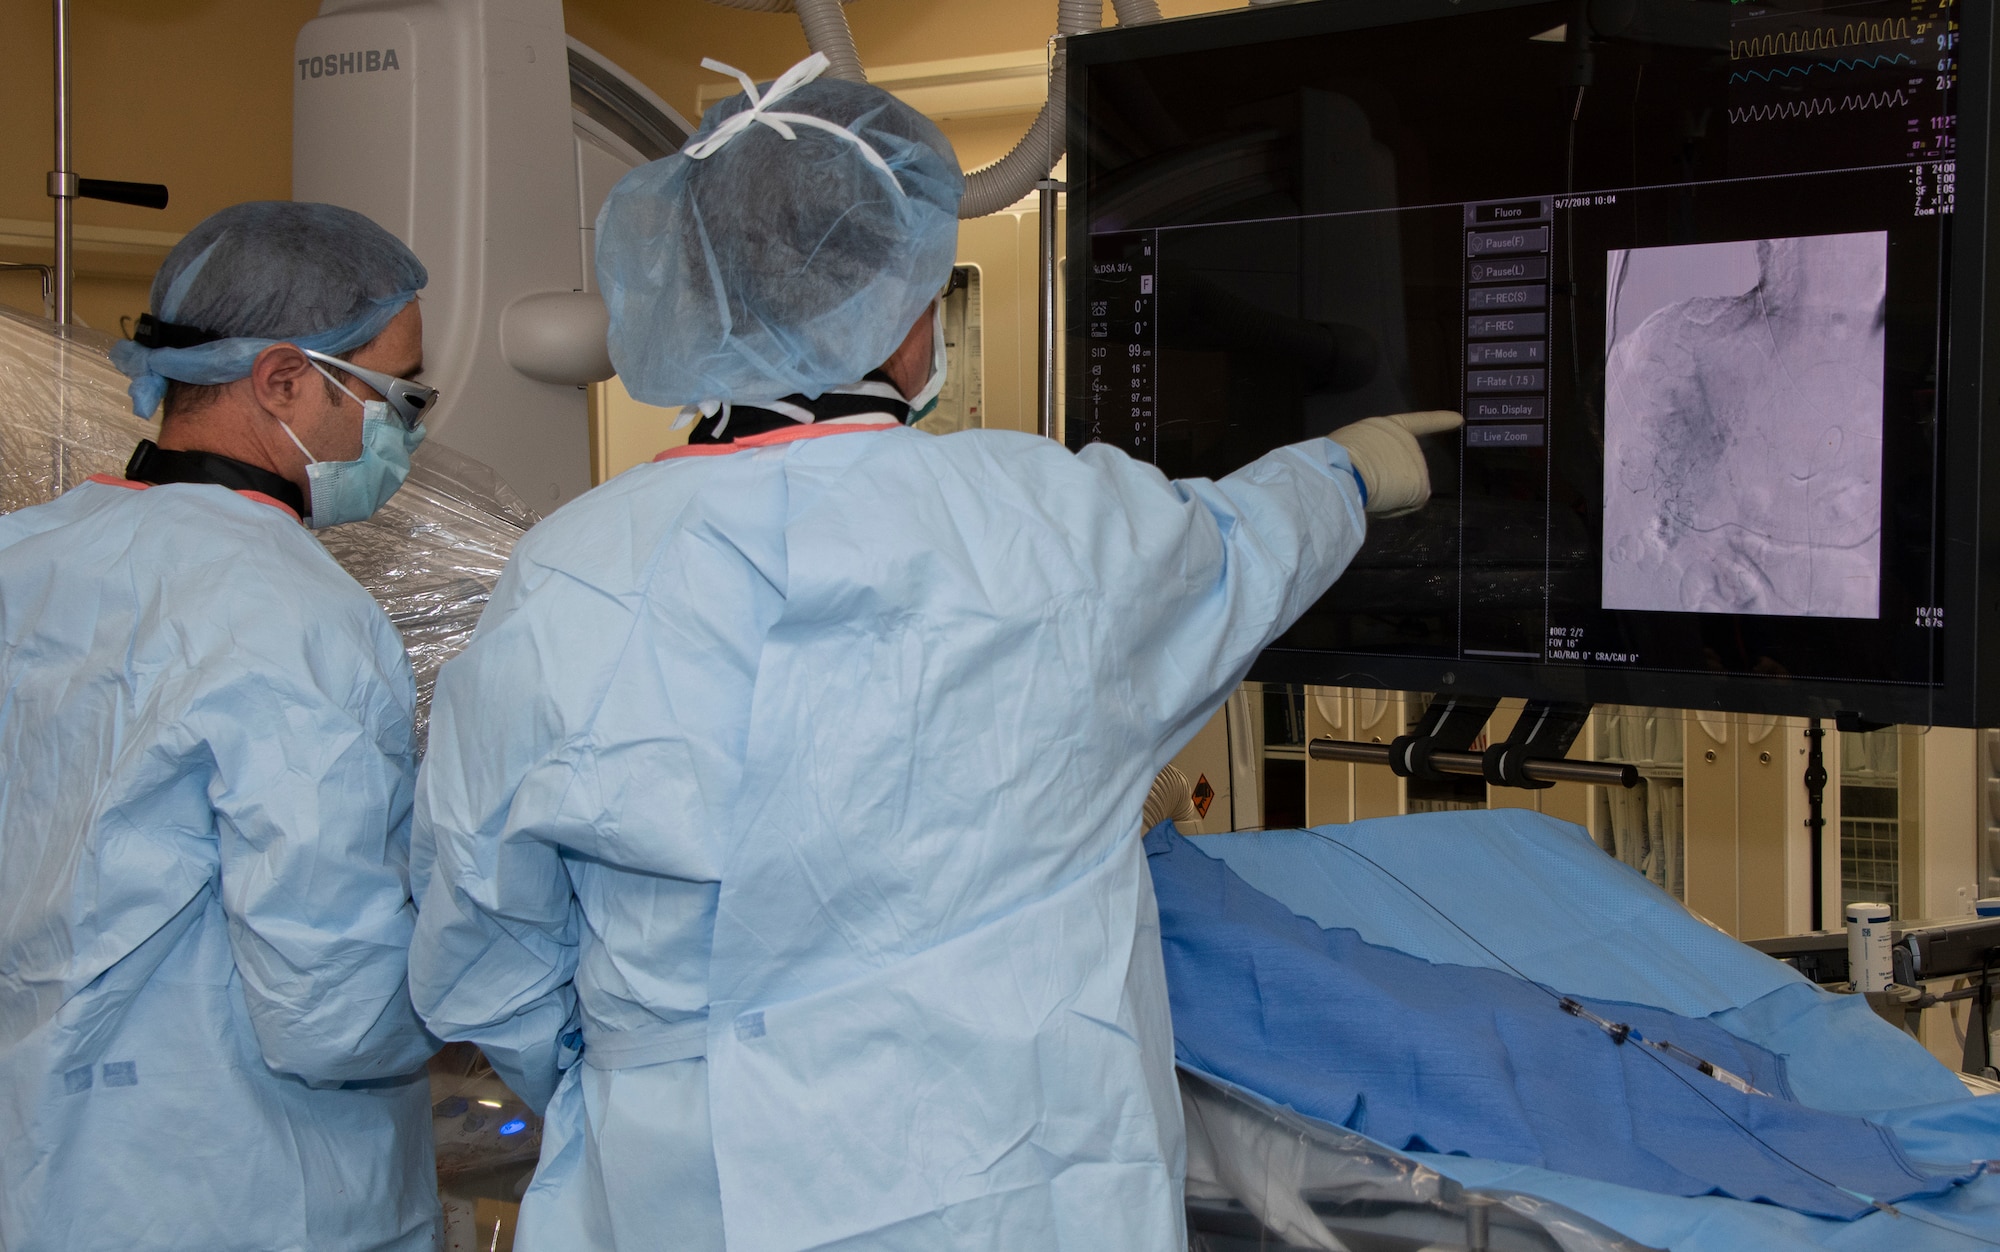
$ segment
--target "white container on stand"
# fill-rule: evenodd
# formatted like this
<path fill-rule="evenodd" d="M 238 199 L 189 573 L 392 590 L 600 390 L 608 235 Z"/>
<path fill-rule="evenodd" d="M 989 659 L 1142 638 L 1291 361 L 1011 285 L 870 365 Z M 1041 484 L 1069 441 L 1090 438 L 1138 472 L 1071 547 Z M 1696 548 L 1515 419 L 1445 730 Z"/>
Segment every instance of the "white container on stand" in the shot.
<path fill-rule="evenodd" d="M 1847 905 L 1845 912 L 1848 941 L 1849 972 L 1855 992 L 1881 992 L 1893 982 L 1891 950 L 1891 907 L 1881 903 L 1855 903 Z"/>

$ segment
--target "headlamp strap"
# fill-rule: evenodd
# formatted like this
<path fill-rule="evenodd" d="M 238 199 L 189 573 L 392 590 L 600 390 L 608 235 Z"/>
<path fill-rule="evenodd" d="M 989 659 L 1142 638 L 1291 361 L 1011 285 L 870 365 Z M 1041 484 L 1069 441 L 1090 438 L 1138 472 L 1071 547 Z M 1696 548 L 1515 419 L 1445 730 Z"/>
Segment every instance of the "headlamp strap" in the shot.
<path fill-rule="evenodd" d="M 227 336 L 200 328 L 163 321 L 149 312 L 139 315 L 132 341 L 143 347 L 157 349 L 177 349 L 194 347 L 228 338 Z"/>

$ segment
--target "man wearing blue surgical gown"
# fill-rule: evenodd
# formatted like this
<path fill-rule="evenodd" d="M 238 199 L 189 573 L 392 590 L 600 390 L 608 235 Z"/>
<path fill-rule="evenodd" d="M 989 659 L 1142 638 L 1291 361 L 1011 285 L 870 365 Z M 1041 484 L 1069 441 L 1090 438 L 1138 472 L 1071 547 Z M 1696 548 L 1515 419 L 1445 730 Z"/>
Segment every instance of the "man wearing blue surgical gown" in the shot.
<path fill-rule="evenodd" d="M 1183 1145 L 1157 923 L 1137 827 L 1148 784 L 1275 636 L 1328 587 L 1361 542 L 1364 482 L 1378 508 L 1415 507 L 1429 491 L 1412 430 L 1455 424 L 1448 414 L 1361 423 L 1354 456 L 1326 439 L 1279 450 L 1219 482 L 1176 481 L 1103 446 L 1079 454 L 1025 434 L 977 431 L 936 438 L 910 429 L 944 379 L 934 301 L 952 266 L 962 175 L 937 128 L 877 88 L 820 78 L 820 57 L 717 106 L 683 152 L 628 174 L 600 216 L 598 272 L 612 315 L 612 356 L 633 395 L 701 413 L 689 445 L 591 491 L 523 539 L 468 650 L 442 669 L 418 802 L 412 992 L 433 1031 L 478 1042 L 516 1092 L 547 1111 L 541 1163 L 521 1209 L 521 1249 L 1180 1249 Z"/>
<path fill-rule="evenodd" d="M 408 1000 L 405 959 L 415 916 L 405 874 L 414 764 L 411 668 L 387 616 L 304 528 L 365 516 L 397 488 L 421 428 L 392 416 L 370 377 L 391 391 L 421 364 L 420 263 L 401 243 L 361 215 L 326 205 L 262 203 L 227 208 L 196 227 L 166 258 L 139 339 L 115 350 L 141 417 L 165 403 L 158 443 L 142 441 L 123 477 L 100 475 L 53 500 L 0 518 L 0 1247 L 12 1252 L 432 1249 L 438 1222 L 424 1062 L 434 1048 Z"/>

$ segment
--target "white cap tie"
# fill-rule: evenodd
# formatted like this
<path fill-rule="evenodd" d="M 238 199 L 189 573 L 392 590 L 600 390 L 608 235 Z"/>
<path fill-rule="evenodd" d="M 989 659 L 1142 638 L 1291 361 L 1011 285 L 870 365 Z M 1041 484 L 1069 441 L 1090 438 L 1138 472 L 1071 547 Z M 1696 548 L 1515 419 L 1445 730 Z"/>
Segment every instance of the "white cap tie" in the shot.
<path fill-rule="evenodd" d="M 753 124 L 761 122 L 789 141 L 797 139 L 793 126 L 806 126 L 842 137 L 855 145 L 864 158 L 886 176 L 900 197 L 907 194 L 884 158 L 875 148 L 848 128 L 809 114 L 776 111 L 771 107 L 796 89 L 817 78 L 830 65 L 826 56 L 817 52 L 790 68 L 772 83 L 768 92 L 760 96 L 754 82 L 746 73 L 719 61 L 703 58 L 701 67 L 735 77 L 741 84 L 751 106 L 727 118 L 709 135 L 685 146 L 682 152 L 693 160 L 702 160 L 716 152 Z"/>

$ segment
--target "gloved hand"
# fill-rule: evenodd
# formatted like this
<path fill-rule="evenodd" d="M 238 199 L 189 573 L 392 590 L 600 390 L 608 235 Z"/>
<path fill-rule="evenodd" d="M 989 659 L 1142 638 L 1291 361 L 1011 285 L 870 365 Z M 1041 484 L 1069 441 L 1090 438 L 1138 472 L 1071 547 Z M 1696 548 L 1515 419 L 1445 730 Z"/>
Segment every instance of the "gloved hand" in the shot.
<path fill-rule="evenodd" d="M 1391 517 L 1413 513 L 1429 499 L 1431 489 L 1427 467 L 1416 437 L 1457 429 L 1464 421 L 1459 413 L 1446 411 L 1424 411 L 1363 419 L 1332 432 L 1328 437 L 1345 448 L 1366 490 L 1365 513 L 1376 516 Z"/>

